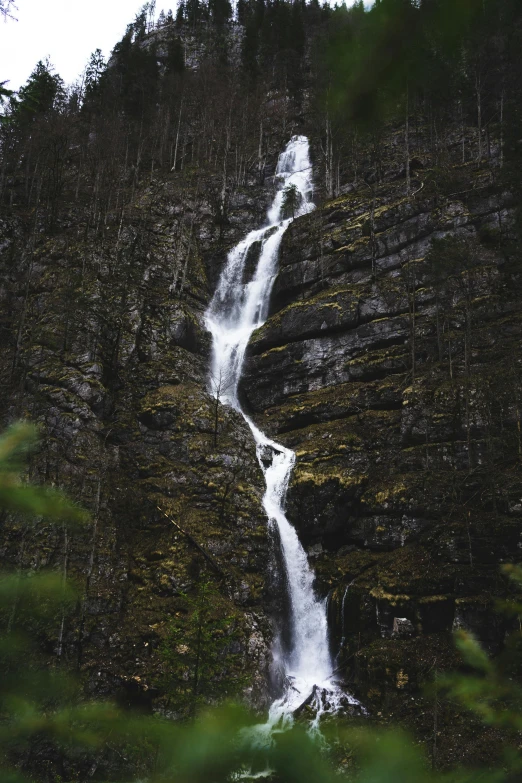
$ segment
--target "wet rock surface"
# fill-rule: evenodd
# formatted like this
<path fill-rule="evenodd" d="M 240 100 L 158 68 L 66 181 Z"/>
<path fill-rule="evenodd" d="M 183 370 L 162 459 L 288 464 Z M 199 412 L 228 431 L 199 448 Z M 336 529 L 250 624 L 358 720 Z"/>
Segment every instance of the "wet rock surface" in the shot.
<path fill-rule="evenodd" d="M 374 219 L 368 186 L 361 185 L 293 224 L 283 238 L 280 271 L 274 287 L 270 319 L 251 337 L 241 389 L 244 403 L 266 432 L 296 452 L 297 460 L 289 491 L 288 515 L 307 544 L 317 575 L 317 587 L 328 599 L 332 649 L 352 691 L 373 714 L 405 721 L 426 738 L 430 730 L 420 717 L 427 708 L 420 691 L 433 669 L 458 665 L 451 632 L 459 628 L 470 629 L 492 654 L 501 648 L 508 623 L 494 613 L 495 598 L 507 591 L 500 564 L 517 559 L 520 547 L 522 479 L 519 454 L 522 310 L 512 231 L 513 212 L 509 195 L 493 183 L 489 171 L 463 166 L 459 175 L 470 179 L 462 195 L 404 198 L 404 184 L 384 183 L 375 188 Z M 467 735 L 459 750 L 449 728 L 455 716 L 448 720 L 447 754 L 463 758 L 474 743 Z M 460 267 L 454 252 L 467 256 Z"/>

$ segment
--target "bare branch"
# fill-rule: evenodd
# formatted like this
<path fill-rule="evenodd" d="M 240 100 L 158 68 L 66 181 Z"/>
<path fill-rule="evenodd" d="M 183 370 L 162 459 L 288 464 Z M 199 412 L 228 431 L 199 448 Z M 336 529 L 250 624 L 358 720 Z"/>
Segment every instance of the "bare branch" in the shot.
<path fill-rule="evenodd" d="M 13 15 L 12 11 L 17 11 L 18 9 L 13 0 L 0 0 L 0 16 L 4 16 L 3 17 L 6 22 L 8 18 L 17 21 L 16 17 Z"/>

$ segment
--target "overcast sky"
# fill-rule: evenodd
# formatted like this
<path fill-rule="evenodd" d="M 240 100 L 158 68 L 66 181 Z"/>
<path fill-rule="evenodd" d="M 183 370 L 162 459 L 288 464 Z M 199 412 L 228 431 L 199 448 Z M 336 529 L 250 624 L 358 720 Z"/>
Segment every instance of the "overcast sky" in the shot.
<path fill-rule="evenodd" d="M 0 82 L 9 79 L 9 88 L 16 89 L 26 82 L 37 61 L 49 56 L 53 64 L 66 83 L 71 83 L 79 76 L 93 51 L 100 47 L 106 57 L 125 32 L 126 25 L 132 21 L 145 0 L 15 0 L 19 10 L 13 13 L 19 21 L 0 22 Z M 157 5 L 161 9 L 162 3 L 158 0 Z M 170 6 L 166 0 L 166 10 Z"/>
<path fill-rule="evenodd" d="M 74 82 L 82 72 L 91 54 L 96 48 L 100 48 L 106 58 L 114 46 L 122 37 L 128 24 L 132 21 L 145 0 L 15 0 L 19 10 L 13 13 L 19 21 L 0 22 L 0 81 L 9 80 L 8 87 L 15 90 L 25 83 L 37 62 L 49 56 L 56 70 L 67 84 Z M 177 0 L 157 0 L 158 13 L 162 6 L 166 11 L 171 7 L 175 10 Z M 347 5 L 351 5 L 354 0 L 348 0 Z"/>

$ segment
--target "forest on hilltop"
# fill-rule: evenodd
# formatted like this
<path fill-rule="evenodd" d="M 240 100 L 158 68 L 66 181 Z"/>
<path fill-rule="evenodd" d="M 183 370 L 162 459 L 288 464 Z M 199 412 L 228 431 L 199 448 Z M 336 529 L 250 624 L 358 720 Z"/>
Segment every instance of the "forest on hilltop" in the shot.
<path fill-rule="evenodd" d="M 491 157 L 492 144 L 501 144 L 501 160 L 517 166 L 520 99 L 520 9 L 516 0 L 456 0 L 380 0 L 367 10 L 360 1 L 351 7 L 301 2 L 240 0 L 233 15 L 231 3 L 191 1 L 153 21 L 154 5 L 145 4 L 105 63 L 99 49 L 93 53 L 80 81 L 67 89 L 50 64 L 39 62 L 24 88 L 6 100 L 2 120 L 1 202 L 35 210 L 51 231 L 75 200 L 88 208 L 87 232 L 103 233 L 109 224 L 120 224 L 132 206 L 133 194 L 140 180 L 189 168 L 215 176 L 215 220 L 226 221 L 227 195 L 252 177 L 262 177 L 271 138 L 301 127 L 317 142 L 324 194 L 334 197 L 344 182 L 357 179 L 361 157 L 369 157 L 370 179 L 382 178 L 381 143 L 389 123 L 404 125 L 404 173 L 408 192 L 417 148 L 430 153 L 435 166 Z M 457 152 L 453 136 L 460 132 L 461 147 Z"/>

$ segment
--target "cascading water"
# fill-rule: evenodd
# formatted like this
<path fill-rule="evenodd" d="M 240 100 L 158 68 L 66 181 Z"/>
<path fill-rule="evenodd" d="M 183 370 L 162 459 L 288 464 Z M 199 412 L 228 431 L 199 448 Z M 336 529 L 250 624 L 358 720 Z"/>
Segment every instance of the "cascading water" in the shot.
<path fill-rule="evenodd" d="M 313 586 L 314 576 L 295 530 L 285 516 L 284 509 L 287 489 L 295 459 L 295 452 L 267 438 L 241 409 L 237 393 L 246 348 L 252 332 L 264 323 L 267 316 L 270 296 L 277 270 L 279 250 L 283 235 L 293 218 L 283 218 L 283 207 L 286 191 L 291 185 L 297 206 L 293 213 L 297 218 L 312 211 L 312 175 L 308 140 L 303 136 L 294 136 L 279 159 L 276 174 L 277 190 L 264 227 L 250 232 L 229 254 L 214 296 L 206 314 L 206 324 L 213 337 L 211 375 L 211 390 L 224 403 L 231 405 L 242 414 L 249 426 L 256 442 L 258 459 L 265 477 L 266 487 L 263 503 L 270 524 L 277 526 L 286 570 L 290 607 L 291 643 L 289 652 L 283 656 L 285 690 L 282 696 L 272 704 L 266 728 L 267 735 L 290 724 L 294 711 L 309 699 L 317 714 L 313 725 L 317 725 L 322 713 L 337 711 L 344 695 L 332 679 L 332 662 L 329 650 L 325 603 L 315 596 Z M 249 251 L 257 244 L 259 248 L 259 258 L 253 278 L 249 281 L 244 280 Z M 350 703 L 357 703 L 349 697 L 344 696 Z"/>

